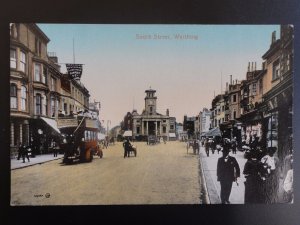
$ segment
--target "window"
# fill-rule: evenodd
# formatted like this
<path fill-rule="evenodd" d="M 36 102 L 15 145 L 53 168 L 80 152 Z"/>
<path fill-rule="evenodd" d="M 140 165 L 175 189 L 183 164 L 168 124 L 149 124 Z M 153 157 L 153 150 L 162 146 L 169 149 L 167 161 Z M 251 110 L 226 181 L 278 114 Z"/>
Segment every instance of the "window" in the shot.
<path fill-rule="evenodd" d="M 22 86 L 21 89 L 21 110 L 26 111 L 27 99 L 27 90 L 25 86 Z"/>
<path fill-rule="evenodd" d="M 150 112 L 154 111 L 153 110 L 152 106 L 151 108 L 150 106 Z"/>
<path fill-rule="evenodd" d="M 272 80 L 274 80 L 278 78 L 279 78 L 280 72 L 280 66 L 279 59 L 277 60 L 273 63 L 273 67 Z"/>
<path fill-rule="evenodd" d="M 51 104 L 50 108 L 51 106 L 51 112 L 50 114 L 53 118 L 55 115 L 55 100 L 52 96 L 51 100 Z"/>
<path fill-rule="evenodd" d="M 170 125 L 170 129 L 173 130 L 174 129 L 174 125 Z"/>
<path fill-rule="evenodd" d="M 41 64 L 39 64 L 35 63 L 34 70 L 34 77 L 35 81 L 40 82 L 41 82 Z"/>
<path fill-rule="evenodd" d="M 236 119 L 236 111 L 234 109 L 233 115 L 233 119 Z"/>
<path fill-rule="evenodd" d="M 236 94 L 234 94 L 233 97 L 233 102 L 235 103 L 237 101 L 236 98 Z"/>
<path fill-rule="evenodd" d="M 256 89 L 257 91 L 256 84 L 257 83 L 253 83 L 252 88 L 252 94 L 255 95 L 256 95 Z"/>
<path fill-rule="evenodd" d="M 137 134 L 140 134 L 140 127 L 137 127 Z"/>
<path fill-rule="evenodd" d="M 43 66 L 43 70 L 42 79 L 42 83 L 47 84 L 47 78 L 48 70 L 46 66 L 44 64 Z"/>
<path fill-rule="evenodd" d="M 163 133 L 166 133 L 166 127 L 164 125 L 163 129 Z"/>
<path fill-rule="evenodd" d="M 43 115 L 46 115 L 47 116 L 48 107 L 47 106 L 48 102 L 47 101 L 47 97 L 48 96 L 44 95 L 42 101 L 43 105 L 42 103 L 42 111 Z"/>
<path fill-rule="evenodd" d="M 16 58 L 16 50 L 14 49 L 10 49 L 10 68 L 16 68 L 17 67 Z"/>
<path fill-rule="evenodd" d="M 21 71 L 25 73 L 26 67 L 26 54 L 25 53 L 21 51 L 20 56 L 20 71 Z"/>
<path fill-rule="evenodd" d="M 56 79 L 52 77 L 51 76 L 51 81 L 50 90 L 52 91 L 56 91 Z"/>
<path fill-rule="evenodd" d="M 10 87 L 10 108 L 15 109 L 17 109 L 17 88 L 16 84 L 11 84 Z"/>
<path fill-rule="evenodd" d="M 260 79 L 259 82 L 259 93 L 262 94 L 263 94 L 263 79 Z"/>
<path fill-rule="evenodd" d="M 38 45 L 39 43 L 38 51 L 40 57 L 41 54 L 41 42 L 39 40 Z"/>
<path fill-rule="evenodd" d="M 41 106 L 42 108 L 41 101 L 41 94 L 36 94 L 36 113 L 37 115 L 41 115 L 42 111 L 42 109 Z"/>

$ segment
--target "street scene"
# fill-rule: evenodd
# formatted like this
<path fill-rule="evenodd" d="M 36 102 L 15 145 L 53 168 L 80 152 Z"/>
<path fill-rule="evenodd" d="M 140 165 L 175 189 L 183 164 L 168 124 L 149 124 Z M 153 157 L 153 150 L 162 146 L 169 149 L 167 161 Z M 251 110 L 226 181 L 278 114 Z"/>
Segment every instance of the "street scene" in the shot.
<path fill-rule="evenodd" d="M 289 204 L 294 202 L 293 171 L 293 87 L 294 25 L 173 25 L 115 25 L 10 23 L 10 124 L 11 206 L 46 205 L 120 205 L 175 204 L 265 204 L 284 203 Z"/>
<path fill-rule="evenodd" d="M 156 204 L 198 204 L 202 203 L 200 185 L 198 156 L 191 154 L 186 154 L 185 143 L 175 142 L 166 144 L 148 145 L 145 143 L 139 142 L 134 144 L 137 148 L 137 156 L 131 155 L 125 158 L 122 143 L 117 143 L 104 150 L 104 158 L 95 157 L 92 163 L 78 163 L 70 165 L 63 164 L 61 160 L 55 160 L 45 163 L 20 169 L 12 170 L 11 174 L 12 178 L 11 201 L 13 205 L 99 205 Z M 46 197 L 47 192 L 51 197 Z"/>

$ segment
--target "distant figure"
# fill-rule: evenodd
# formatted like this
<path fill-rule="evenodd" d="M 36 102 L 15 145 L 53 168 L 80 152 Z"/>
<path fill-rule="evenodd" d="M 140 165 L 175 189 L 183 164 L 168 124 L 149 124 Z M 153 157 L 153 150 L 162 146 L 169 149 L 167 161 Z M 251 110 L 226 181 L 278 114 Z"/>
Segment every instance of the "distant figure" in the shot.
<path fill-rule="evenodd" d="M 207 137 L 204 142 L 205 150 L 205 151 L 207 155 L 208 158 L 209 156 L 209 142 Z"/>
<path fill-rule="evenodd" d="M 124 159 L 127 155 L 128 158 L 130 155 L 130 150 L 132 147 L 131 143 L 130 143 L 129 139 L 126 139 L 123 144 L 124 150 Z"/>
<path fill-rule="evenodd" d="M 237 142 L 236 137 L 234 137 L 231 142 L 232 152 L 234 154 L 236 154 L 237 144 Z"/>
<path fill-rule="evenodd" d="M 221 200 L 222 204 L 230 204 L 229 198 L 231 191 L 233 182 L 237 182 L 237 178 L 240 177 L 240 169 L 237 160 L 233 157 L 228 155 L 230 150 L 227 148 L 223 148 L 222 153 L 223 151 L 223 156 L 218 159 L 217 168 L 217 179 L 220 183 L 221 187 L 221 194 L 220 192 Z"/>
<path fill-rule="evenodd" d="M 51 145 L 52 145 L 53 153 L 54 157 L 57 157 L 58 151 L 58 145 L 54 140 Z"/>
<path fill-rule="evenodd" d="M 23 163 L 25 163 L 25 156 L 27 159 L 29 163 L 30 161 L 28 153 L 28 149 L 25 144 L 22 145 L 22 149 L 21 152 L 22 150 L 22 155 Z"/>
<path fill-rule="evenodd" d="M 199 154 L 199 144 L 197 140 L 194 140 L 193 147 L 193 153 L 196 154 L 196 153 Z"/>

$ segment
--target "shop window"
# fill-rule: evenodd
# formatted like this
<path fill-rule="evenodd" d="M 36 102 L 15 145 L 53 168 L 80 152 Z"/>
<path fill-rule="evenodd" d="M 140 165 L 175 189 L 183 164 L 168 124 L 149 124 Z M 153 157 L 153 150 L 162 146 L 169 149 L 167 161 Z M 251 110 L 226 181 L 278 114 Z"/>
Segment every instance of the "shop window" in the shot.
<path fill-rule="evenodd" d="M 21 51 L 20 54 L 20 71 L 24 72 L 25 74 L 26 68 L 26 54 L 25 53 Z"/>
<path fill-rule="evenodd" d="M 16 69 L 17 67 L 16 51 L 15 49 L 14 49 L 10 49 L 10 68 L 12 68 Z"/>
<path fill-rule="evenodd" d="M 137 127 L 137 134 L 140 134 L 140 127 Z"/>
<path fill-rule="evenodd" d="M 166 127 L 163 127 L 163 133 L 166 133 Z"/>
<path fill-rule="evenodd" d="M 27 99 L 27 90 L 25 86 L 22 86 L 21 89 L 21 110 L 26 111 Z"/>
<path fill-rule="evenodd" d="M 17 109 L 17 88 L 16 84 L 11 84 L 10 87 L 10 108 L 15 109 Z"/>

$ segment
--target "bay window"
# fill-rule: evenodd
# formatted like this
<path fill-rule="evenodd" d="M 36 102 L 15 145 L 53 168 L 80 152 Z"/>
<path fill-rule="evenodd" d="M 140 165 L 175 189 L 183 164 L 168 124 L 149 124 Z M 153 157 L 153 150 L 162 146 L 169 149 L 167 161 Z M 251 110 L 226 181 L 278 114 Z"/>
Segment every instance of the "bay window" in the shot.
<path fill-rule="evenodd" d="M 22 86 L 21 89 L 21 110 L 26 111 L 27 99 L 27 90 L 25 86 Z"/>
<path fill-rule="evenodd" d="M 35 63 L 34 66 L 35 64 L 34 69 L 34 77 L 35 81 L 40 82 L 41 82 L 41 64 Z"/>
<path fill-rule="evenodd" d="M 42 106 L 41 102 L 42 98 L 41 99 L 41 94 L 36 94 L 35 101 L 36 99 L 36 105 L 35 103 L 36 107 L 36 113 L 37 115 L 41 115 L 42 111 Z"/>
<path fill-rule="evenodd" d="M 20 54 L 20 71 L 24 72 L 25 74 L 26 68 L 26 54 L 25 53 L 21 51 Z"/>
<path fill-rule="evenodd" d="M 10 49 L 10 68 L 12 68 L 16 69 L 17 67 L 16 51 L 15 49 L 14 49 Z"/>
<path fill-rule="evenodd" d="M 11 84 L 10 87 L 10 108 L 15 109 L 17 109 L 17 88 L 16 84 Z"/>

